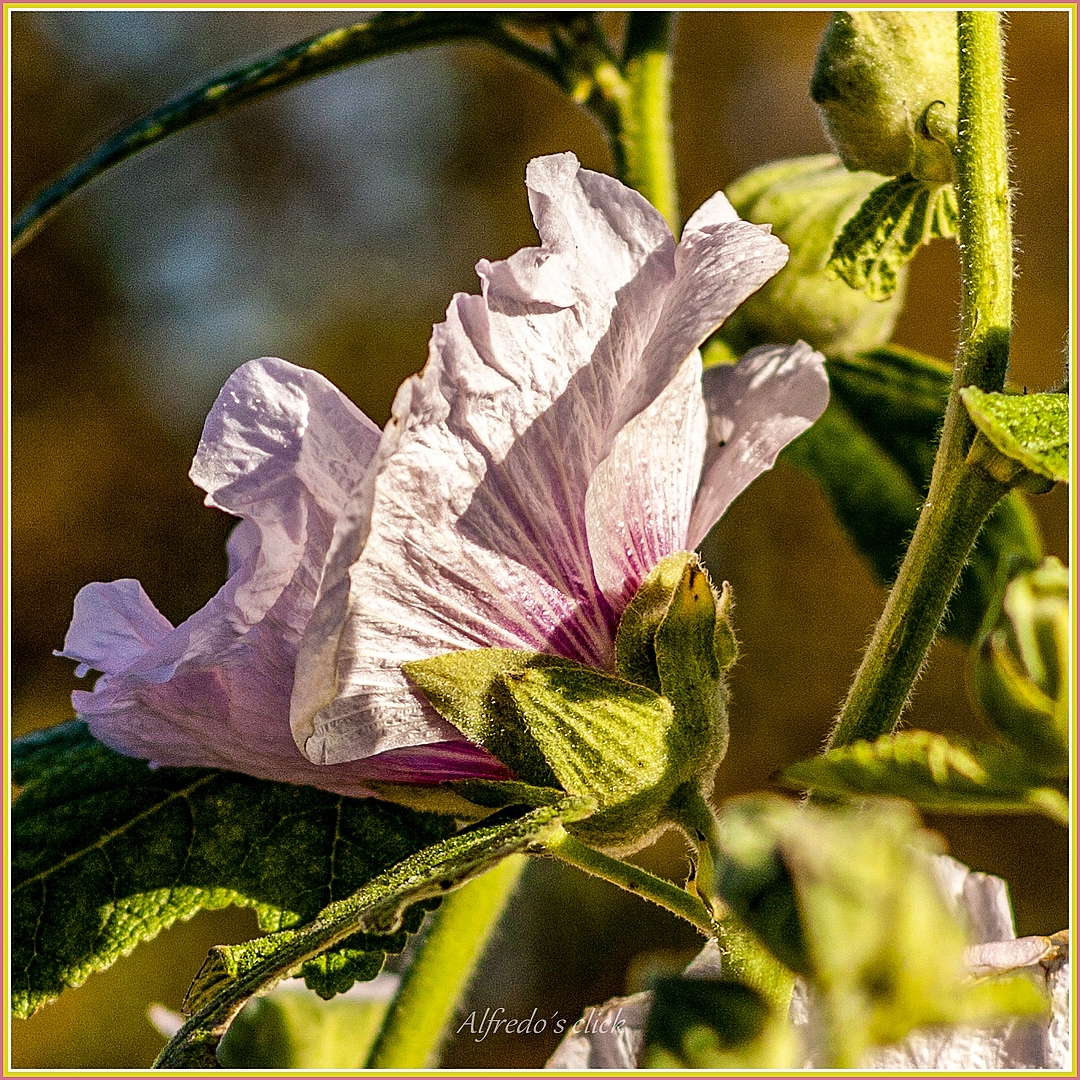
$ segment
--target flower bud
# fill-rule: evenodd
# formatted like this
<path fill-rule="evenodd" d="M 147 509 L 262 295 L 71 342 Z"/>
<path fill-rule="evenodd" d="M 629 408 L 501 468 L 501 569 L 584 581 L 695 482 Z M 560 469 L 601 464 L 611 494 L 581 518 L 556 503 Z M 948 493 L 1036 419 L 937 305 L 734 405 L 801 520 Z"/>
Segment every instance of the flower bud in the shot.
<path fill-rule="evenodd" d="M 958 110 L 958 59 L 956 11 L 929 10 L 863 10 L 834 13 L 822 41 L 811 83 L 811 97 L 820 107 L 825 130 L 847 168 L 854 170 L 870 170 L 889 176 L 910 175 L 931 183 L 950 182 L 954 176 L 953 160 Z"/>
<path fill-rule="evenodd" d="M 1055 777 L 1068 774 L 1069 712 L 1068 674 L 1070 635 L 1068 570 L 1052 556 L 1032 570 L 1018 575 L 1008 583 L 989 629 L 985 631 L 973 660 L 971 678 L 973 697 L 989 721 L 1034 763 Z"/>
<path fill-rule="evenodd" d="M 875 300 L 826 271 L 835 240 L 846 223 L 884 178 L 875 172 L 848 172 L 833 155 L 817 155 L 772 163 L 750 171 L 732 183 L 725 192 L 739 216 L 752 222 L 771 224 L 774 232 L 791 250 L 787 265 L 738 308 L 719 331 L 719 337 L 737 356 L 760 344 L 802 340 L 829 356 L 850 356 L 882 346 L 888 341 L 903 304 L 907 267 L 897 268 L 898 288 L 886 301 Z"/>
<path fill-rule="evenodd" d="M 508 649 L 464 650 L 406 664 L 405 672 L 442 716 L 502 761 L 517 776 L 517 781 L 466 781 L 453 785 L 455 792 L 484 808 L 545 799 L 554 790 L 595 800 L 595 813 L 567 827 L 569 831 L 591 846 L 617 854 L 635 852 L 676 821 L 688 785 L 697 790 L 711 785 L 712 772 L 726 750 L 728 730 L 724 673 L 735 657 L 735 644 L 728 620 L 730 589 L 717 593 L 695 554 L 681 552 L 665 557 L 651 572 L 627 608 L 617 636 L 618 675 L 598 671 L 559 657 Z"/>

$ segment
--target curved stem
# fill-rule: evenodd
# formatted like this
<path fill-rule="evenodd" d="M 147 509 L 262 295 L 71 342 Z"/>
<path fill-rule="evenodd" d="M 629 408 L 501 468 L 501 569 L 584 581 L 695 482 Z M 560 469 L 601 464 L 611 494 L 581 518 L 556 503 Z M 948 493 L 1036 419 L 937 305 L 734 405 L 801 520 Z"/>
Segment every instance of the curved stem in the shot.
<path fill-rule="evenodd" d="M 224 75 L 151 111 L 99 146 L 56 181 L 41 191 L 12 224 L 12 254 L 24 247 L 66 199 L 115 164 L 185 128 L 273 92 L 351 64 L 418 47 L 470 39 L 489 43 L 565 89 L 563 71 L 550 55 L 508 32 L 497 16 L 478 12 L 437 12 L 393 11 L 380 14 L 368 21 L 336 29 L 292 45 Z"/>
<path fill-rule="evenodd" d="M 556 834 L 544 844 L 548 852 L 563 861 L 655 903 L 691 923 L 705 934 L 711 936 L 715 933 L 712 918 L 699 899 L 688 892 L 638 867 L 592 850 L 564 831 Z"/>
<path fill-rule="evenodd" d="M 983 522 L 1008 487 L 974 473 L 965 462 L 975 431 L 959 397 L 960 389 L 971 384 L 988 391 L 1002 389 L 1008 362 L 1013 269 L 1000 15 L 992 10 L 958 12 L 960 79 L 957 180 L 960 209 L 961 305 L 961 338 L 945 419 L 926 502 L 899 573 L 830 740 L 829 747 L 845 746 L 859 739 L 872 740 L 894 729 L 941 621 L 946 605 Z"/>
<path fill-rule="evenodd" d="M 429 927 L 389 1009 L 381 1031 L 363 1067 L 370 1069 L 420 1069 L 430 1066 L 444 1036 L 445 1030 L 518 880 L 526 862 L 524 855 L 507 857 L 493 869 L 446 897 L 431 919 Z"/>

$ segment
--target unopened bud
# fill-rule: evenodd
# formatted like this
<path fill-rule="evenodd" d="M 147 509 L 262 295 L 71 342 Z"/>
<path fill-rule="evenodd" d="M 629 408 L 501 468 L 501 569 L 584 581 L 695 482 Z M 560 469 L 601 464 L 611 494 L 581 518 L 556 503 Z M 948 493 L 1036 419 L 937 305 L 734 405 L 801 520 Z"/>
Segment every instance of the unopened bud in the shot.
<path fill-rule="evenodd" d="M 953 156 L 958 112 L 958 69 L 957 16 L 955 10 L 862 10 L 833 13 L 821 45 L 811 84 L 811 97 L 820 107 L 826 132 L 847 168 L 854 170 L 870 170 L 889 176 L 911 175 L 929 183 L 946 183 L 954 178 Z"/>

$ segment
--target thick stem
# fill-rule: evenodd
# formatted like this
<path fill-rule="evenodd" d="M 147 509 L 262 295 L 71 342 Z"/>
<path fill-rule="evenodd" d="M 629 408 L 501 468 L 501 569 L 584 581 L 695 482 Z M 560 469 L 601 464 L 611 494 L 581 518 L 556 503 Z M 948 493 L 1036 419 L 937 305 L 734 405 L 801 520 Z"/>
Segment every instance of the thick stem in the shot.
<path fill-rule="evenodd" d="M 713 921 L 700 900 L 686 891 L 634 865 L 609 857 L 586 846 L 565 832 L 560 835 L 556 834 L 545 846 L 550 853 L 565 862 L 657 904 L 691 923 L 704 933 L 711 936 L 714 932 Z"/>
<path fill-rule="evenodd" d="M 432 1065 L 447 1026 L 517 882 L 527 858 L 517 855 L 508 857 L 491 870 L 444 898 L 404 977 L 364 1068 L 374 1069 L 421 1069 Z"/>
<path fill-rule="evenodd" d="M 645 196 L 660 212 L 676 235 L 680 226 L 671 119 L 671 13 L 642 11 L 629 14 L 623 64 L 628 92 L 621 102 L 623 128 L 622 137 L 627 163 L 628 182 Z"/>
<path fill-rule="evenodd" d="M 960 207 L 961 305 L 961 339 L 941 438 L 926 502 L 888 602 L 858 671 L 828 746 L 839 747 L 861 739 L 871 740 L 894 729 L 942 619 L 948 601 L 984 520 L 1008 488 L 973 473 L 964 463 L 975 432 L 959 397 L 959 389 L 972 384 L 986 391 L 1002 389 L 1008 361 L 1013 273 L 1000 15 L 990 10 L 958 12 L 960 79 L 957 186 Z"/>

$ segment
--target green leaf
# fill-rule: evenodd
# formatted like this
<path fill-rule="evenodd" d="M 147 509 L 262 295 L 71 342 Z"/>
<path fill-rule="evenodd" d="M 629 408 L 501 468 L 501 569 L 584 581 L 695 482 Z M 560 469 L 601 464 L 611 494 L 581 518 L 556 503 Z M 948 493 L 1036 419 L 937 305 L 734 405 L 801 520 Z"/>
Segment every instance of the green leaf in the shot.
<path fill-rule="evenodd" d="M 221 1067 L 228 1069 L 359 1069 L 375 1039 L 389 1003 L 388 998 L 342 998 L 332 1001 L 322 1001 L 300 987 L 278 987 L 269 994 L 249 1001 L 221 1040 L 217 1053 Z"/>
<path fill-rule="evenodd" d="M 815 478 L 859 552 L 867 559 L 882 585 L 891 582 L 916 524 L 923 492 L 927 490 L 951 379 L 950 368 L 939 361 L 890 346 L 848 359 L 832 358 L 827 361 L 832 398 L 824 416 L 784 451 L 785 458 Z M 1013 492 L 998 504 L 981 533 L 943 623 L 945 634 L 970 644 L 998 590 L 1002 572 L 1034 567 L 1042 557 L 1038 527 L 1021 493 Z"/>
<path fill-rule="evenodd" d="M 797 1065 L 795 1038 L 783 1015 L 773 1010 L 761 994 L 743 983 L 727 980 L 680 978 L 666 978 L 658 981 L 653 990 L 653 1001 L 646 1029 L 641 1063 L 643 1068 L 665 1070 L 711 1069 L 781 1069 Z"/>
<path fill-rule="evenodd" d="M 1055 482 L 1069 482 L 1069 395 L 1064 393 L 1007 394 L 994 392 L 987 393 L 974 386 L 961 388 L 960 395 L 973 423 L 999 453 L 1031 472 Z"/>
<path fill-rule="evenodd" d="M 262 927 L 275 930 L 304 923 L 327 903 L 354 891 L 385 868 L 453 830 L 452 820 L 376 801 L 350 799 L 306 787 L 272 783 L 217 770 L 160 768 L 117 754 L 94 740 L 78 721 L 14 743 L 13 775 L 24 788 L 12 807 L 12 992 L 15 1014 L 24 1017 L 172 924 L 201 910 L 234 904 L 256 908 Z M 401 951 L 406 935 L 399 931 L 395 936 L 358 940 L 350 945 L 369 956 L 368 970 L 388 951 Z"/>
<path fill-rule="evenodd" d="M 1063 794 L 1045 784 L 1018 755 L 990 745 L 965 747 L 931 732 L 910 730 L 880 737 L 876 742 L 859 741 L 792 765 L 783 770 L 782 779 L 793 787 L 809 789 L 826 796 L 860 798 L 872 795 L 891 796 L 907 799 L 924 811 L 961 814 L 1012 813 L 1040 813 L 1064 825 L 1068 825 L 1068 804 Z"/>
<path fill-rule="evenodd" d="M 718 338 L 731 347 L 735 358 L 758 344 L 803 340 L 827 356 L 850 355 L 886 343 L 902 307 L 906 269 L 898 271 L 899 286 L 887 302 L 877 302 L 825 270 L 840 230 L 884 178 L 879 173 L 847 170 L 834 155 L 817 155 L 770 163 L 751 170 L 724 189 L 740 218 L 769 226 L 788 247 L 790 254 L 786 265 L 760 289 L 742 303 L 718 331 Z"/>
<path fill-rule="evenodd" d="M 835 244 L 827 267 L 854 289 L 863 291 L 876 300 L 885 300 L 895 292 L 899 284 L 901 268 L 913 257 L 919 247 L 935 238 L 949 238 L 955 235 L 958 221 L 958 208 L 955 191 L 951 184 L 928 184 L 909 175 L 890 180 L 874 190 L 844 227 Z"/>
<path fill-rule="evenodd" d="M 1068 678 L 1072 623 L 1069 607 L 1070 584 L 1068 570 L 1052 556 L 1034 569 L 1018 574 L 1008 581 L 986 621 L 971 666 L 972 697 L 988 720 L 1036 767 L 1055 779 L 1063 779 L 1068 775 L 1071 700 Z"/>
<path fill-rule="evenodd" d="M 770 797 L 751 797 L 726 803 L 719 820 L 726 858 L 721 891 L 734 910 L 771 951 L 809 981 L 817 996 L 822 1024 L 824 1068 L 855 1068 L 868 1047 L 896 1043 L 916 1027 L 962 1021 L 972 1014 L 971 988 L 964 963 L 965 932 L 951 915 L 930 872 L 929 856 L 936 850 L 931 835 L 917 828 L 915 817 L 902 803 L 872 803 L 859 809 L 804 807 Z"/>
<path fill-rule="evenodd" d="M 155 1068 L 213 1068 L 218 1040 L 242 1004 L 329 949 L 361 933 L 377 939 L 400 932 L 410 905 L 440 897 L 487 870 L 510 854 L 543 849 L 547 843 L 565 836 L 564 825 L 584 818 L 595 809 L 595 801 L 567 795 L 559 806 L 541 807 L 510 819 L 498 813 L 483 823 L 446 838 L 414 854 L 368 882 L 352 894 L 325 907 L 308 923 L 239 945 L 214 947 L 205 961 L 184 1003 L 190 1018 L 159 1056 Z"/>

